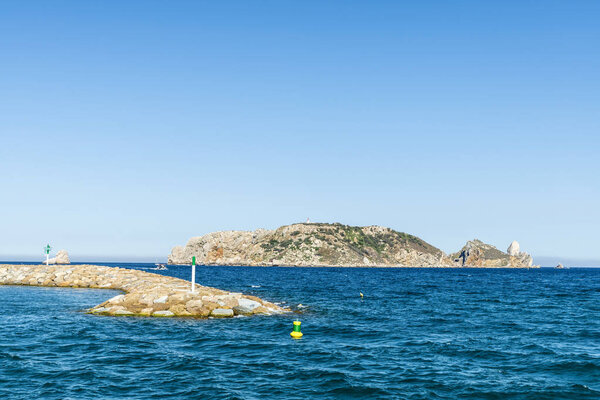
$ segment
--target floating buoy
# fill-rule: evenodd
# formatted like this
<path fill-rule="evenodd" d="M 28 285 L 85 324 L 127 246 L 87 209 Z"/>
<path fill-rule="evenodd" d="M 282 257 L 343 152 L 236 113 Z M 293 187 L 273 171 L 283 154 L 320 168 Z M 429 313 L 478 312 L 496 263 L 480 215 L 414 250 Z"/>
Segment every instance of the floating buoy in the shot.
<path fill-rule="evenodd" d="M 365 297 L 364 296 L 362 292 L 359 292 L 361 299 Z"/>
<path fill-rule="evenodd" d="M 293 337 L 291 338 L 297 339 L 301 338 L 303 335 L 300 330 L 301 321 L 294 321 L 293 324 L 293 331 L 289 334 Z"/>

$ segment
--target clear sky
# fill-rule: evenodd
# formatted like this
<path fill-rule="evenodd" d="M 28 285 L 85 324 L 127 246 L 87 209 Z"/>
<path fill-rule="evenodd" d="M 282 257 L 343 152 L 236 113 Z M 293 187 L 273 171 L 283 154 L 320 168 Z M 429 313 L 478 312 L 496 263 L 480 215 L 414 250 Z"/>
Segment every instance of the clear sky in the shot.
<path fill-rule="evenodd" d="M 600 259 L 600 1 L 175 1 L 17 1 L 0 2 L 0 259 L 39 259 L 46 243 L 69 250 L 73 259 L 165 259 L 173 245 L 184 244 L 188 238 L 218 230 L 269 228 L 305 220 L 363 225 L 384 225 L 419 236 L 447 252 L 458 250 L 466 241 L 476 237 L 505 250 L 513 239 L 533 255 Z"/>

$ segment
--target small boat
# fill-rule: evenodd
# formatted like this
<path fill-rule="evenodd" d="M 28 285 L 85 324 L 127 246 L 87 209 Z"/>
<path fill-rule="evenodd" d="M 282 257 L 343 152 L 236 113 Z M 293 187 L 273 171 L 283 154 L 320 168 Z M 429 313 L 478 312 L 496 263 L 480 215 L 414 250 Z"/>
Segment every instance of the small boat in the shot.
<path fill-rule="evenodd" d="M 156 263 L 156 268 L 154 269 L 159 270 L 165 270 L 169 269 L 165 266 L 165 264 Z"/>

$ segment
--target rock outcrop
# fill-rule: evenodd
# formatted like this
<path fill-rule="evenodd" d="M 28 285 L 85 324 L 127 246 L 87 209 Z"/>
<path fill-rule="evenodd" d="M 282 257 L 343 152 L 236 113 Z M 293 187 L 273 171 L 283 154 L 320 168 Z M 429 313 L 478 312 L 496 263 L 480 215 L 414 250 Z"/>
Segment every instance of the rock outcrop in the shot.
<path fill-rule="evenodd" d="M 518 242 L 517 241 L 513 241 L 510 245 L 507 250 L 508 255 L 513 256 L 518 256 L 520 252 L 520 246 Z"/>
<path fill-rule="evenodd" d="M 137 270 L 93 265 L 60 266 L 0 265 L 0 285 L 23 285 L 38 286 L 113 289 L 125 291 L 88 311 L 94 314 L 117 316 L 186 317 L 232 317 L 236 315 L 269 314 L 282 313 L 286 310 L 274 304 L 253 296 L 229 292 L 196 284 L 195 293 L 191 293 L 190 282 L 175 278 Z"/>
<path fill-rule="evenodd" d="M 300 223 L 281 227 L 275 230 L 237 231 L 216 232 L 199 237 L 191 238 L 186 245 L 174 247 L 168 258 L 169 264 L 190 264 L 194 255 L 200 264 L 210 265 L 286 266 L 333 266 L 356 267 L 372 266 L 387 267 L 443 267 L 452 266 L 451 260 L 439 249 L 415 236 L 378 226 L 355 227 L 338 224 Z"/>
<path fill-rule="evenodd" d="M 59 250 L 56 255 L 55 257 L 51 258 L 48 260 L 48 264 L 70 264 L 70 261 L 68 253 L 66 250 Z M 45 259 L 43 262 L 46 263 Z"/>
<path fill-rule="evenodd" d="M 507 253 L 502 252 L 495 247 L 476 239 L 469 242 L 458 252 L 450 255 L 458 267 L 506 268 L 527 268 L 532 267 L 533 261 L 532 257 L 528 254 L 520 251 L 518 242 L 514 241 L 510 246 Z"/>

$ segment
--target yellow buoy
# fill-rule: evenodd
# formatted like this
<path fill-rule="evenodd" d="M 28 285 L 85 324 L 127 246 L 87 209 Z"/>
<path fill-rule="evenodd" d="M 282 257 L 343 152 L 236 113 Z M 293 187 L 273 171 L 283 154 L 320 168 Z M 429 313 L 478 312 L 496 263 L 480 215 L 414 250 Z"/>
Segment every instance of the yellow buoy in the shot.
<path fill-rule="evenodd" d="M 364 297 L 363 293 L 361 292 L 359 292 L 361 299 Z"/>
<path fill-rule="evenodd" d="M 291 338 L 297 339 L 301 338 L 303 335 L 300 330 L 301 321 L 294 321 L 293 324 L 293 331 L 289 334 L 293 337 Z"/>

